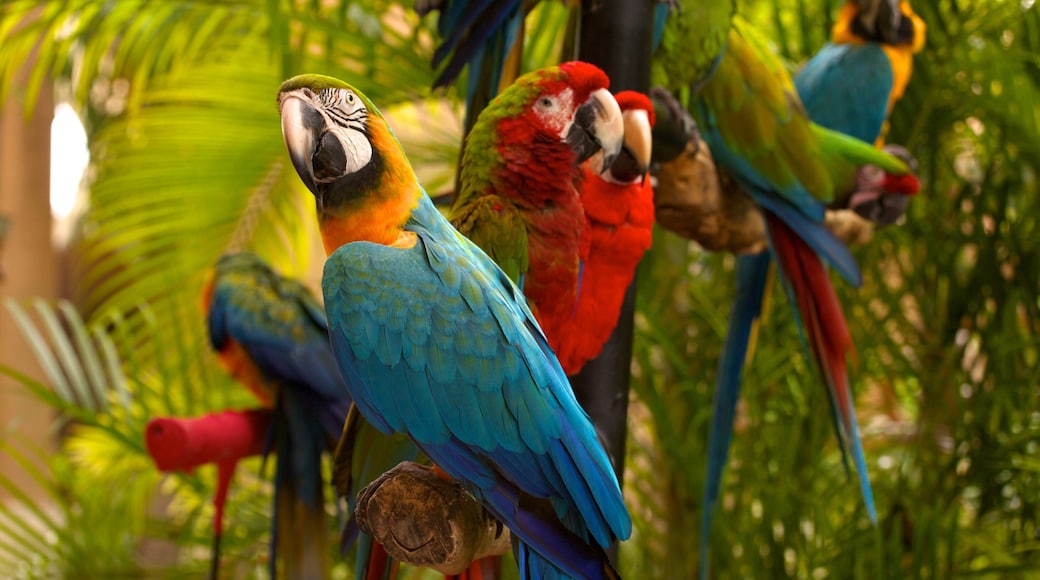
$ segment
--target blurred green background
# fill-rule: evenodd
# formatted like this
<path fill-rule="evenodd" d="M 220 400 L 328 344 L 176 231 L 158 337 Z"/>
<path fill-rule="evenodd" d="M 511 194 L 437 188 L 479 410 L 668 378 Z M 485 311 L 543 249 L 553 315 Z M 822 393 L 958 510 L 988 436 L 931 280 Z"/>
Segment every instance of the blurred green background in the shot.
<path fill-rule="evenodd" d="M 216 365 L 205 341 L 198 296 L 206 269 L 230 246 L 251 248 L 283 271 L 316 283 L 322 254 L 314 231 L 313 202 L 286 161 L 273 97 L 281 80 L 299 72 L 320 72 L 350 80 L 386 111 L 429 192 L 450 189 L 461 130 L 460 90 L 432 93 L 429 58 L 437 40 L 434 17 L 419 19 L 407 1 L 65 1 L 0 4 L 0 92 L 33 118 L 52 116 L 50 97 L 72 106 L 84 124 L 91 152 L 82 211 L 74 213 L 63 251 L 66 302 L 7 299 L 5 315 L 31 345 L 43 374 L 37 377 L 15 361 L 0 367 L 0 390 L 31 394 L 54 410 L 53 446 L 7 427 L 0 442 L 13 469 L 0 473 L 0 568 L 15 577 L 199 577 L 208 566 L 213 468 L 162 477 L 144 451 L 142 430 L 149 419 L 255 404 Z M 712 569 L 719 578 L 869 578 L 1040 577 L 1040 233 L 1037 176 L 1040 169 L 1040 14 L 1030 0 L 917 0 L 913 7 L 928 25 L 928 44 L 916 58 L 913 79 L 893 115 L 887 141 L 906 145 L 918 159 L 923 186 L 902 225 L 878 231 L 870 245 L 853 249 L 866 278 L 862 289 L 837 284 L 859 354 L 852 371 L 859 419 L 881 523 L 871 528 L 856 485 L 844 472 L 820 382 L 803 352 L 785 299 L 777 287 L 744 388 L 721 504 L 711 540 Z M 621 572 L 634 579 L 695 577 L 709 416 L 716 366 L 731 301 L 733 256 L 707 253 L 660 229 L 640 271 L 626 490 L 637 531 L 621 548 Z M 257 459 L 240 467 L 230 499 L 224 558 L 227 569 L 242 577 L 261 573 L 265 565 L 269 491 Z M 738 9 L 766 31 L 794 69 L 825 42 L 840 0 L 744 0 Z M 524 62 L 527 69 L 558 61 L 566 9 L 561 2 L 544 2 L 531 14 Z"/>

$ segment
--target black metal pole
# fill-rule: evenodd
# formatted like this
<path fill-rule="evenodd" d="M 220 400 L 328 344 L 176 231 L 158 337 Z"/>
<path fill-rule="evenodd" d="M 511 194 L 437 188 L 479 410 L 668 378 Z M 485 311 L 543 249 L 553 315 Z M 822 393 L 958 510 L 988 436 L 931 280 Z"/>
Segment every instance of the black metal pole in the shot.
<path fill-rule="evenodd" d="M 598 66 L 609 75 L 611 91 L 629 90 L 648 91 L 649 80 L 653 11 L 656 0 L 582 0 L 578 48 L 578 59 Z M 623 481 L 633 332 L 634 326 L 635 286 L 634 280 L 626 293 L 616 328 L 598 357 L 588 362 L 580 373 L 570 378 L 576 397 L 596 426 L 613 461 L 619 481 Z"/>

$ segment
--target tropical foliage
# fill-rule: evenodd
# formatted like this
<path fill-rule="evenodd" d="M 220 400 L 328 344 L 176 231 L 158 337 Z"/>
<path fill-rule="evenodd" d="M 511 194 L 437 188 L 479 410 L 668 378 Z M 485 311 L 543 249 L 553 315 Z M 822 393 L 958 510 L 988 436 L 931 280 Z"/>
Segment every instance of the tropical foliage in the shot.
<path fill-rule="evenodd" d="M 90 204 L 78 230 L 76 305 L 11 305 L 47 372 L 47 385 L 5 368 L 8 378 L 63 413 L 63 453 L 42 459 L 30 442 L 4 439 L 4 450 L 50 492 L 47 505 L 35 505 L 6 478 L 0 483 L 16 500 L 0 509 L 0 565 L 26 576 L 150 574 L 199 576 L 207 558 L 212 470 L 160 478 L 144 454 L 142 433 L 148 418 L 253 404 L 214 365 L 206 350 L 197 302 L 205 269 L 226 249 L 252 248 L 290 275 L 314 271 L 313 205 L 284 159 L 273 95 L 280 80 L 310 70 L 349 78 L 390 114 L 429 191 L 450 187 L 460 131 L 456 92 L 429 94 L 434 21 L 417 17 L 408 3 L 374 0 L 347 2 L 71 0 L 64 2 L 8 2 L 0 6 L 0 90 L 32 107 L 41 83 L 54 81 L 87 122 L 91 145 Z M 1040 327 L 1037 178 L 1040 167 L 1040 12 L 1030 2 L 919 0 L 913 6 L 929 25 L 927 47 L 917 58 L 909 92 L 894 111 L 888 141 L 907 145 L 919 161 L 925 187 L 901 226 L 879 231 L 870 245 L 856 249 L 867 283 L 858 291 L 838 283 L 860 357 L 854 371 L 861 424 L 882 522 L 870 527 L 856 488 L 843 469 L 818 379 L 804 357 L 782 293 L 775 294 L 748 374 L 722 500 L 711 543 L 711 565 L 720 577 L 928 577 L 1028 575 L 1040 571 L 1040 463 L 1035 458 L 1040 432 Z M 637 577 L 690 577 L 695 573 L 711 391 L 732 288 L 732 256 L 710 255 L 661 230 L 640 275 L 626 492 L 637 520 L 637 534 L 622 547 L 622 569 Z M 839 0 L 745 0 L 740 9 L 765 28 L 794 67 L 822 44 Z M 264 566 L 267 491 L 256 460 L 243 467 L 231 499 L 235 531 L 225 539 L 227 564 L 245 572 Z M 534 36 L 525 56 L 528 67 L 556 59 L 565 10 L 553 1 L 532 14 Z M 161 570 L 144 556 L 146 543 L 162 540 L 182 548 Z"/>

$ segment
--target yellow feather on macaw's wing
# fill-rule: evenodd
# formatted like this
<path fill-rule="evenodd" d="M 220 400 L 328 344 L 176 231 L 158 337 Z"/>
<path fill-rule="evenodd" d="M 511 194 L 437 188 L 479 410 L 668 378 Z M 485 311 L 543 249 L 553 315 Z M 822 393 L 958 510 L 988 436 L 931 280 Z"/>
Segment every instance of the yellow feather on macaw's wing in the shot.
<path fill-rule="evenodd" d="M 730 35 L 741 34 L 744 41 L 731 45 L 736 57 L 736 61 L 744 78 L 752 87 L 754 92 L 771 110 L 778 119 L 789 120 L 791 111 L 788 107 L 787 96 L 797 93 L 792 80 L 782 62 L 762 38 L 749 27 L 740 26 L 744 21 L 738 18 L 733 21 L 735 25 Z"/>
<path fill-rule="evenodd" d="M 795 196 L 794 189 L 809 191 L 824 202 L 831 197 L 834 189 L 826 168 L 820 158 L 820 149 L 788 74 L 780 61 L 741 18 L 735 16 L 726 51 L 713 77 L 699 94 L 707 110 L 714 111 L 714 118 L 706 124 L 715 124 L 722 140 L 732 149 L 739 152 L 762 178 L 780 188 L 783 195 Z"/>
<path fill-rule="evenodd" d="M 905 164 L 865 143 L 820 127 L 809 121 L 789 75 L 778 58 L 745 21 L 735 16 L 726 51 L 715 74 L 698 95 L 704 106 L 703 118 L 697 120 L 708 130 L 714 127 L 727 147 L 740 155 L 749 168 L 796 206 L 800 205 L 797 199 L 809 193 L 821 202 L 829 202 L 836 192 L 849 185 L 859 165 L 873 164 L 899 175 L 907 171 Z"/>

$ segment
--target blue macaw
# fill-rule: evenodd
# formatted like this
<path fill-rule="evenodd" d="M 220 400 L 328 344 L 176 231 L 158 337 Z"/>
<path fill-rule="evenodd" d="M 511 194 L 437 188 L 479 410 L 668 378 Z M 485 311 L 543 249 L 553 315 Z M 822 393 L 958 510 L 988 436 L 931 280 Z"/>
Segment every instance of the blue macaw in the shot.
<path fill-rule="evenodd" d="M 404 433 L 442 470 L 460 482 L 518 538 L 517 558 L 522 578 L 616 578 L 604 548 L 631 533 L 631 521 L 610 463 L 590 421 L 577 403 L 564 373 L 519 290 L 485 253 L 451 227 L 427 197 L 394 135 L 374 104 L 355 88 L 340 80 L 318 75 L 305 75 L 286 80 L 278 94 L 283 133 L 295 169 L 315 197 L 327 259 L 322 283 L 334 351 L 360 413 L 382 434 Z"/>
<path fill-rule="evenodd" d="M 222 255 L 204 289 L 203 300 L 210 342 L 224 368 L 239 382 L 251 390 L 264 405 L 272 409 L 271 438 L 276 459 L 270 567 L 274 578 L 280 557 L 285 574 L 290 577 L 325 577 L 329 570 L 326 514 L 321 471 L 322 452 L 331 450 L 341 431 L 351 402 L 331 348 L 324 309 L 301 283 L 278 275 L 256 255 L 248 253 Z"/>
<path fill-rule="evenodd" d="M 856 139 L 811 122 L 782 63 L 748 22 L 735 15 L 735 1 L 687 0 L 661 20 L 662 29 L 654 59 L 654 82 L 690 95 L 690 111 L 718 166 L 727 172 L 763 211 L 770 252 L 739 258 L 737 268 L 737 294 L 718 372 L 702 523 L 702 576 L 707 572 L 707 542 L 732 432 L 733 417 L 739 393 L 740 379 L 754 323 L 759 318 L 770 260 L 776 258 L 787 295 L 826 386 L 840 448 L 852 455 L 869 518 L 876 523 L 875 509 L 849 388 L 846 358 L 853 348 L 841 307 L 822 262 L 826 261 L 854 286 L 861 284 L 861 273 L 849 250 L 823 224 L 825 202 L 853 189 L 859 167 L 872 164 L 891 174 L 902 175 L 910 171 L 905 163 Z M 878 7 L 883 1 L 894 7 L 896 0 L 856 0 L 860 4 Z M 879 109 L 885 111 L 888 96 Z"/>

